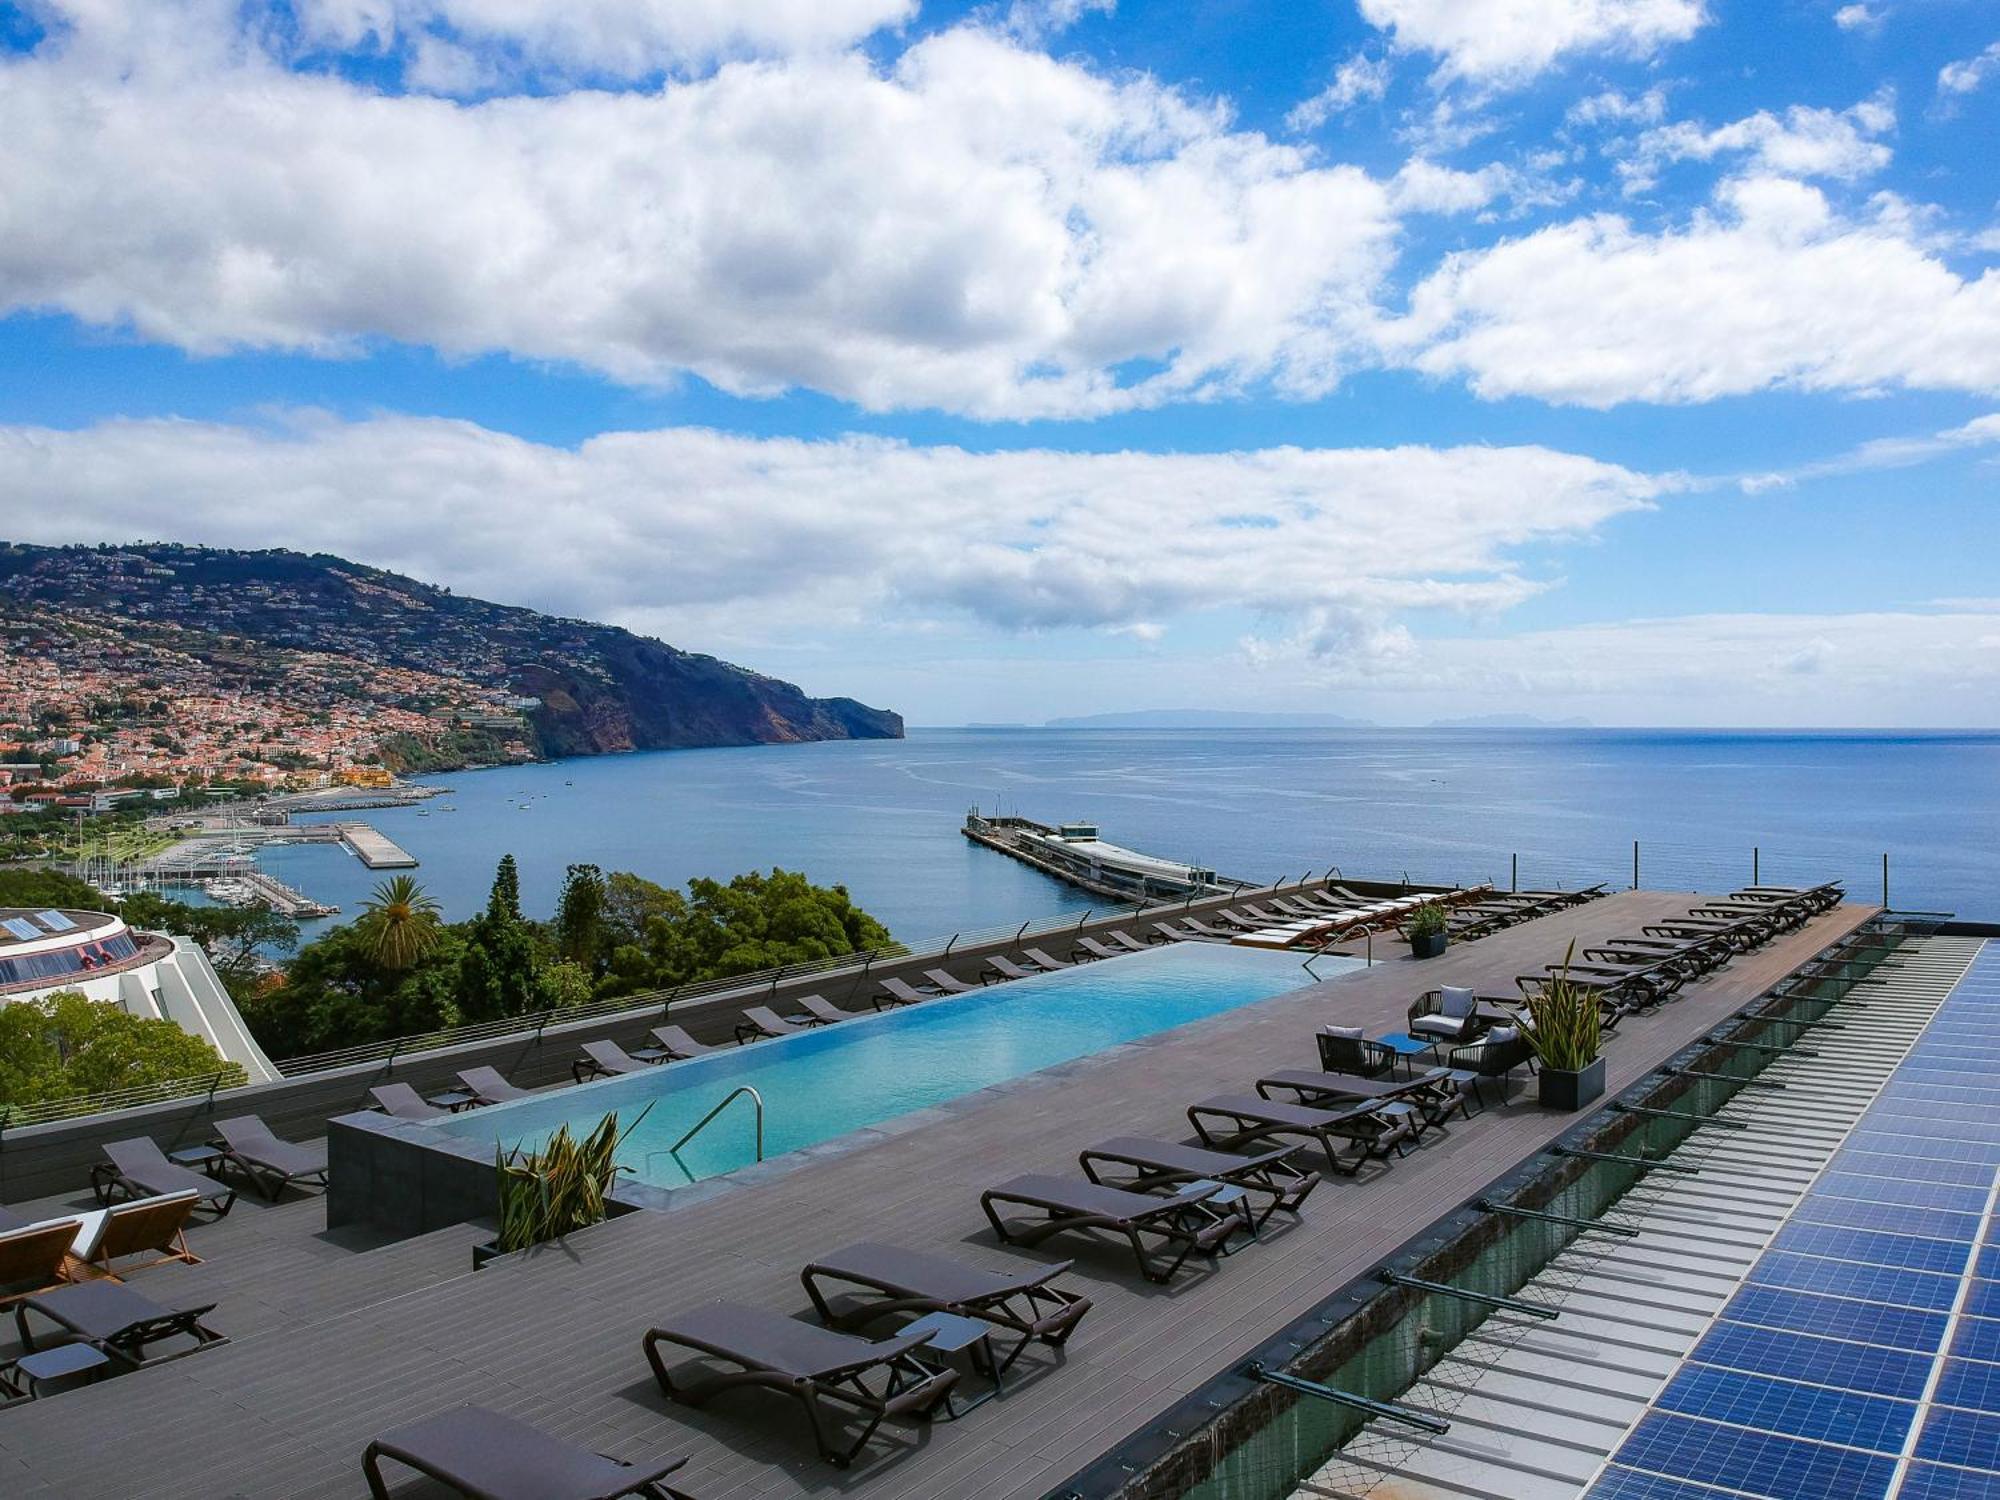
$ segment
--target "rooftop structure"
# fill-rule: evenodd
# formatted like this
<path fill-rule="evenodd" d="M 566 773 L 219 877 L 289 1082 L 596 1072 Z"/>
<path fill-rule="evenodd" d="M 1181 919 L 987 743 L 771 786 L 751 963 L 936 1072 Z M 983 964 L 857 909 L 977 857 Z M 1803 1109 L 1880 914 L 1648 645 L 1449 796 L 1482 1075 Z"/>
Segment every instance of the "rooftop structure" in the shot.
<path fill-rule="evenodd" d="M 1084 890 L 1121 900 L 1182 897 L 1213 892 L 1223 887 L 1214 869 L 1136 852 L 1101 839 L 1096 824 L 1077 820 L 1053 827 L 1015 816 L 982 816 L 975 808 L 968 816 L 963 830 L 968 838 L 1030 864 Z"/>
<path fill-rule="evenodd" d="M 1314 1067 L 1314 1033 L 1331 1021 L 1400 1034 L 1419 991 L 1449 984 L 1497 994 L 1564 953 L 1686 912 L 1688 896 L 1631 891 L 1528 919 L 1421 964 L 1402 957 L 1013 1079 L 911 1117 L 703 1181 L 663 1202 L 473 1273 L 463 1258 L 477 1232 L 457 1224 L 382 1248 L 333 1253 L 328 1245 L 371 1244 L 359 1227 L 322 1231 L 315 1198 L 294 1195 L 274 1208 L 246 1198 L 227 1220 L 192 1231 L 200 1266 L 164 1266 L 133 1277 L 151 1295 L 216 1302 L 210 1322 L 233 1340 L 186 1359 L 16 1409 L 0 1417 L 0 1452 L 25 1494 L 351 1495 L 360 1492 L 360 1451 L 377 1432 L 472 1400 L 585 1446 L 629 1459 L 688 1454 L 675 1485 L 697 1496 L 855 1494 L 887 1500 L 1034 1500 L 1065 1495 L 1287 1495 L 1312 1467 L 1221 1490 L 1170 1464 L 1155 1487 L 1149 1458 L 1120 1456 L 1147 1432 L 1171 1456 L 1176 1440 L 1153 1425 L 1269 1349 L 1280 1330 L 1338 1323 L 1329 1299 L 1357 1286 L 1386 1290 L 1374 1273 L 1521 1174 L 1575 1160 L 1550 1153 L 1598 1120 L 1538 1108 L 1518 1077 L 1505 1101 L 1425 1132 L 1408 1156 L 1320 1186 L 1297 1217 L 1278 1214 L 1242 1249 L 1158 1287 L 1135 1276 L 1130 1248 L 1068 1235 L 1031 1250 L 998 1243 L 979 1211 L 980 1192 L 1024 1171 L 1075 1176 L 1078 1150 L 1116 1136 L 1186 1137 L 1188 1104 L 1284 1068 Z M 1006 1377 L 1002 1398 L 924 1428 L 890 1426 L 851 1472 L 821 1465 L 794 1409 L 751 1391 L 697 1408 L 667 1402 L 652 1382 L 639 1346 L 646 1328 L 718 1298 L 806 1318 L 800 1268 L 855 1240 L 877 1240 L 1005 1273 L 1075 1259 L 1063 1279 L 1095 1304 L 1061 1355 L 1031 1350 Z M 1624 1016 L 1605 1052 L 1610 1097 L 1648 1087 L 1869 922 L 1872 910 L 1842 905 L 1679 987 L 1671 1000 Z M 425 1126 L 348 1117 L 341 1129 L 400 1134 Z M 170 1148 L 201 1139 L 210 1128 L 197 1107 Z M 428 1089 L 450 1073 L 398 1065 L 398 1074 Z M 709 1040 L 727 1036 L 724 1016 L 685 1019 Z M 1223 1433 L 1197 1446 L 1219 1458 L 1236 1439 Z M 380 1071 L 352 1083 L 357 1106 Z M 1611 1113 L 1601 1118 L 1646 1127 L 1650 1118 Z M 1512 1500 L 1557 1491 L 1498 1489 Z M 901 1076 L 892 1051 L 880 1086 Z"/>
<path fill-rule="evenodd" d="M 72 991 L 137 1016 L 169 1020 L 213 1046 L 224 1060 L 241 1064 L 251 1082 L 271 1081 L 279 1074 L 252 1037 L 201 946 L 186 937 L 136 932 L 115 914 L 74 910 L 0 908 L 0 1006 Z"/>

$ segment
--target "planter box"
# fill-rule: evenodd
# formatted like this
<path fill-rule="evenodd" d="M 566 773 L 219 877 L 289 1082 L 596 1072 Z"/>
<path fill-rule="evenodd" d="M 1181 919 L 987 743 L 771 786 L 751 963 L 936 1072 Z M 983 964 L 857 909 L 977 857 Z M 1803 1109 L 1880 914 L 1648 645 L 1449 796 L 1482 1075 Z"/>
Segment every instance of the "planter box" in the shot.
<path fill-rule="evenodd" d="M 1448 946 L 1448 933 L 1438 933 L 1414 936 L 1409 940 L 1413 957 L 1420 960 L 1435 958 L 1442 955 Z"/>
<path fill-rule="evenodd" d="M 1568 1111 L 1575 1111 L 1602 1096 L 1606 1085 L 1606 1061 L 1601 1055 L 1581 1071 L 1562 1071 L 1543 1067 L 1538 1074 L 1539 1102 L 1544 1107 Z"/>

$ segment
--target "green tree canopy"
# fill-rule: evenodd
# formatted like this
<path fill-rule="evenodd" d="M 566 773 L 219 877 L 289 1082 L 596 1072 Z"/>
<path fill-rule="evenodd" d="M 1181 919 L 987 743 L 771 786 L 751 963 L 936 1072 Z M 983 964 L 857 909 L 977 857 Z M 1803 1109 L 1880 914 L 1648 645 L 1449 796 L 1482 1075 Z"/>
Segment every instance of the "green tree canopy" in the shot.
<path fill-rule="evenodd" d="M 497 867 L 486 911 L 490 919 L 518 922 L 523 919 L 520 904 L 518 869 L 514 856 L 509 853 L 502 856 Z"/>
<path fill-rule="evenodd" d="M 0 1103 L 33 1103 L 233 1070 L 240 1082 L 241 1065 L 227 1063 L 203 1040 L 187 1033 L 170 1021 L 131 1016 L 114 1005 L 96 1002 L 76 991 L 0 1006 Z"/>
<path fill-rule="evenodd" d="M 110 910 L 116 903 L 86 882 L 59 870 L 32 867 L 0 868 L 0 906 L 35 908 L 64 908 L 91 911 Z"/>
<path fill-rule="evenodd" d="M 684 984 L 782 965 L 837 957 L 857 950 L 888 947 L 894 942 L 885 926 L 853 903 L 844 886 L 816 887 L 800 873 L 776 869 L 739 875 L 726 884 L 706 879 L 690 880 L 686 901 L 656 903 L 640 943 L 621 946 L 611 957 L 612 983 L 628 988 Z"/>
<path fill-rule="evenodd" d="M 438 944 L 442 926 L 439 903 L 427 894 L 413 877 L 401 874 L 379 884 L 363 905 L 363 914 L 356 926 L 364 931 L 376 962 L 388 971 L 399 972 L 410 969 Z"/>
<path fill-rule="evenodd" d="M 564 959 L 594 974 L 605 954 L 606 932 L 604 919 L 605 881 L 599 868 L 592 864 L 571 864 L 568 869 L 555 920 L 556 948 Z"/>

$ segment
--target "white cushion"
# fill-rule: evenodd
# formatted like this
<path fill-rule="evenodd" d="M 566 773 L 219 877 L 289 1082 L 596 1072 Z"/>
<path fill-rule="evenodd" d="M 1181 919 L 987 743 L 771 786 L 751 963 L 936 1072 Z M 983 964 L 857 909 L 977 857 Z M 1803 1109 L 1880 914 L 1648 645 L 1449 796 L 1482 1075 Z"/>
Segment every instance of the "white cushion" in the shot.
<path fill-rule="evenodd" d="M 1454 1018 L 1438 1015 L 1421 1016 L 1409 1023 L 1409 1031 L 1415 1035 L 1433 1035 L 1455 1039 L 1463 1034 L 1465 1023 L 1464 1018 Z"/>
<path fill-rule="evenodd" d="M 1345 1027 L 1328 1025 L 1323 1028 L 1326 1034 L 1339 1038 L 1359 1040 L 1365 1037 L 1364 1027 Z"/>
<path fill-rule="evenodd" d="M 1440 1014 L 1447 1017 L 1462 1019 L 1472 1016 L 1476 1009 L 1475 993 L 1471 988 L 1446 986 L 1440 989 Z"/>
<path fill-rule="evenodd" d="M 1488 1044 L 1497 1044 L 1516 1040 L 1519 1034 L 1518 1028 L 1511 1026 L 1494 1027 L 1483 1040 Z"/>

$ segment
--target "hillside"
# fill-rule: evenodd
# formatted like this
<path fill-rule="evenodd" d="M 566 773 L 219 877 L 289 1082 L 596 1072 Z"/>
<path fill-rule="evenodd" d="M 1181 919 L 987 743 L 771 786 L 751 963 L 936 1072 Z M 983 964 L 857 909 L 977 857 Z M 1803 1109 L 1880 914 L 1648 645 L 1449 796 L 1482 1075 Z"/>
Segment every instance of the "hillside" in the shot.
<path fill-rule="evenodd" d="M 97 548 L 0 545 L 0 627 L 17 662 L 40 650 L 63 669 L 50 680 L 92 683 L 93 703 L 48 707 L 32 681 L 7 684 L 44 732 L 95 723 L 107 700 L 136 698 L 155 708 L 201 693 L 219 693 L 250 711 L 239 726 L 245 738 L 283 722 L 304 702 L 312 726 L 363 724 L 383 746 L 405 745 L 434 765 L 483 757 L 496 744 L 543 756 L 834 739 L 902 737 L 901 716 L 845 698 L 813 699 L 791 684 L 614 627 L 491 603 L 332 556 L 147 544 Z"/>

